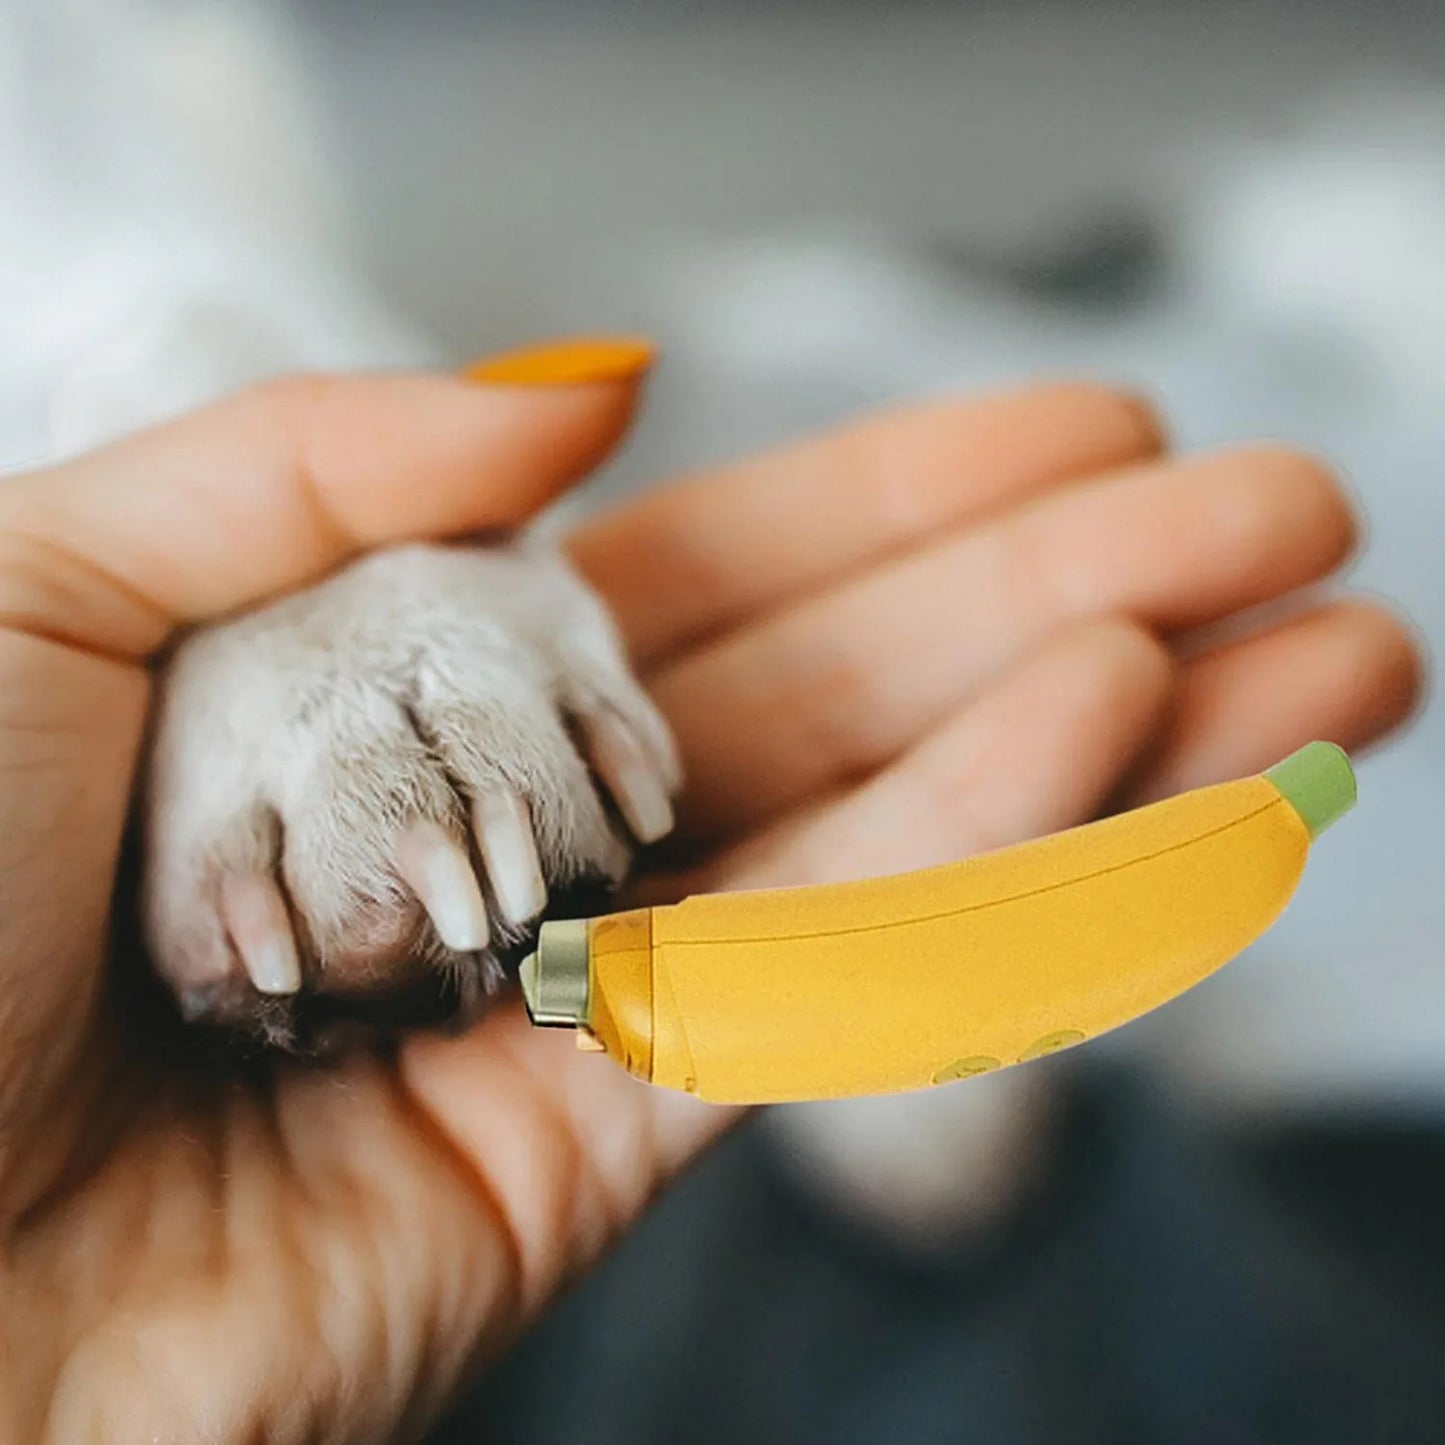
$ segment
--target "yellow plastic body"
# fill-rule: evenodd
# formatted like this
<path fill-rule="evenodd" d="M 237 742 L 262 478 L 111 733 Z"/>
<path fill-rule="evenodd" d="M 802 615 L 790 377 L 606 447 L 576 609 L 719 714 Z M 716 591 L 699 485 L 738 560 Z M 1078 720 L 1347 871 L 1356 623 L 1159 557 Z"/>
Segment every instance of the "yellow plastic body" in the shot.
<path fill-rule="evenodd" d="M 590 924 L 588 1029 L 605 1051 L 639 1078 L 717 1102 L 758 1103 L 914 1090 L 1023 1062 L 1105 1033 L 1168 1001 L 1228 962 L 1271 925 L 1293 894 L 1310 848 L 1310 829 L 1269 778 L 1258 777 L 1200 790 L 1049 838 L 921 872 L 841 885 L 693 897 L 675 905 L 608 916 Z"/>

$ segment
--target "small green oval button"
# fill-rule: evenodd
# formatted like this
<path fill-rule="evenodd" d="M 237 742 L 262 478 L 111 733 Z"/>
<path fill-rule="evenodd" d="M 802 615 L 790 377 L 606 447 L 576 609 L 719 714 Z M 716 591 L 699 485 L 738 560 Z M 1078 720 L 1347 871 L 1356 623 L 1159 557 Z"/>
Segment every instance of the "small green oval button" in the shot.
<path fill-rule="evenodd" d="M 1086 1037 L 1083 1032 L 1075 1029 L 1066 1029 L 1047 1034 L 1030 1045 L 1020 1056 L 1020 1062 L 1029 1062 L 1082 1042 Z"/>
<path fill-rule="evenodd" d="M 971 1056 L 956 1060 L 940 1069 L 933 1076 L 932 1083 L 937 1084 L 944 1084 L 994 1071 L 1001 1067 L 1001 1060 L 991 1056 Z"/>

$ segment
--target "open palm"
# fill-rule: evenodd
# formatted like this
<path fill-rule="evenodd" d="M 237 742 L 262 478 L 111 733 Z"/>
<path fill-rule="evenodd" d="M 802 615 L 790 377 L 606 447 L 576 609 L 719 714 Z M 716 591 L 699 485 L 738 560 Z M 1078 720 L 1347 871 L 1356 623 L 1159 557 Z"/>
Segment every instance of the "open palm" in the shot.
<path fill-rule="evenodd" d="M 420 1431 L 472 1366 L 493 1356 L 570 1274 L 590 1263 L 731 1114 L 638 1083 L 504 1006 L 463 1038 L 420 1037 L 341 1067 L 204 1075 L 131 1029 L 108 954 L 116 873 L 149 696 L 148 662 L 174 630 L 311 579 L 373 545 L 517 524 L 603 457 L 626 426 L 636 395 L 629 382 L 530 391 L 411 377 L 280 382 L 61 468 L 8 480 L 0 490 L 0 754 L 6 800 L 0 842 L 0 1426 L 4 1439 L 396 1440 Z M 918 867 L 1078 822 L 1112 801 L 1140 799 L 1256 769 L 1314 735 L 1358 747 L 1399 722 L 1413 700 L 1418 664 L 1401 625 L 1373 605 L 1337 598 L 1181 661 L 1173 639 L 1319 581 L 1338 567 L 1353 541 L 1349 509 L 1320 465 L 1278 446 L 1166 461 L 1153 420 L 1137 402 L 1098 387 L 1062 386 L 897 411 L 781 453 L 662 487 L 588 524 L 573 539 L 575 558 L 610 600 L 649 684 L 677 729 L 691 778 L 681 821 L 699 861 L 685 878 L 643 880 L 652 892 L 794 883 Z"/>

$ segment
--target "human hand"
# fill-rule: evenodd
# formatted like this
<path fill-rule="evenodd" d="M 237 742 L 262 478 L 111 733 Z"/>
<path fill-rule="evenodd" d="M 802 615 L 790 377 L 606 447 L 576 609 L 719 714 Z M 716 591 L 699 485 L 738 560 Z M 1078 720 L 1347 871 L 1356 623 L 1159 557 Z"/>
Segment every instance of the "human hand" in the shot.
<path fill-rule="evenodd" d="M 541 392 L 408 378 L 280 383 L 66 466 L 0 486 L 0 760 L 9 788 L 0 839 L 0 1242 L 5 1271 L 0 1426 L 8 1438 L 396 1439 L 419 1430 L 471 1366 L 492 1356 L 733 1114 L 644 1086 L 503 1006 L 464 1038 L 414 1037 L 395 1054 L 319 1072 L 280 1062 L 260 1076 L 206 1077 L 145 1046 L 116 1005 L 106 947 L 117 863 L 149 695 L 147 664 L 173 631 L 307 581 L 368 546 L 515 524 L 602 457 L 625 426 L 635 392 L 627 380 Z M 1159 640 L 1265 602 L 1330 573 L 1351 545 L 1350 512 L 1320 467 L 1278 447 L 1165 463 L 1152 421 L 1136 404 L 1094 387 L 1059 387 L 964 405 L 919 407 L 646 496 L 581 529 L 574 555 L 609 599 L 681 741 L 692 780 L 683 826 L 699 857 L 686 886 L 755 886 L 909 868 L 1076 823 L 1121 793 L 1139 798 L 1252 770 L 1317 734 L 1358 747 L 1409 711 L 1418 665 L 1400 624 L 1372 605 L 1339 601 L 1186 663 Z"/>

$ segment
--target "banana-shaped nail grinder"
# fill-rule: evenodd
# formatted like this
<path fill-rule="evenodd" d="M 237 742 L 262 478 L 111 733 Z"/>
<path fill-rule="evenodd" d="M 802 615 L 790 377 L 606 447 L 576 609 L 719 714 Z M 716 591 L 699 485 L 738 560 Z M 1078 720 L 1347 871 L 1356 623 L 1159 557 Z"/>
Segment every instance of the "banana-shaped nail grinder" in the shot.
<path fill-rule="evenodd" d="M 542 926 L 537 949 L 521 966 L 521 987 L 533 1023 L 578 1028 L 580 1047 L 600 1049 L 641 1079 L 718 1102 L 757 1103 L 877 1094 L 948 1082 L 1037 1058 L 1102 1034 L 1171 1000 L 1236 956 L 1275 921 L 1295 891 L 1312 839 L 1355 804 L 1355 781 L 1346 754 L 1331 744 L 1314 742 L 1258 777 L 1203 789 L 1036 841 L 927 870 L 853 883 L 690 897 L 676 904 Z"/>

